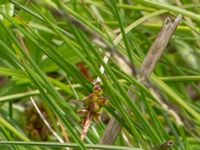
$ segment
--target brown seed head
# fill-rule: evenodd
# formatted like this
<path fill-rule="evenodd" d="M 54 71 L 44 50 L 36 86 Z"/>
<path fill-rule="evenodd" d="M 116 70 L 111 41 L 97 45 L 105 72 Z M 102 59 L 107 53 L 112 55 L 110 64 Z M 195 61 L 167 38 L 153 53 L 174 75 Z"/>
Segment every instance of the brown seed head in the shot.
<path fill-rule="evenodd" d="M 77 112 L 80 117 L 86 117 L 89 111 L 87 109 L 83 108 L 84 109 L 79 109 Z"/>
<path fill-rule="evenodd" d="M 93 119 L 95 122 L 99 122 L 101 119 L 101 115 L 98 111 L 97 113 L 94 113 L 93 118 Z"/>
<path fill-rule="evenodd" d="M 109 102 L 108 101 L 106 97 L 100 97 L 97 99 L 97 103 L 101 106 L 105 105 Z"/>
<path fill-rule="evenodd" d="M 97 95 L 96 95 L 92 93 L 92 94 L 89 95 L 85 100 L 85 106 L 88 107 L 93 103 L 97 101 Z"/>
<path fill-rule="evenodd" d="M 95 85 L 93 89 L 93 93 L 97 95 L 97 96 L 101 96 L 103 94 L 103 90 L 101 89 L 100 85 Z"/>
<path fill-rule="evenodd" d="M 92 103 L 90 106 L 90 110 L 94 112 L 98 112 L 100 109 L 100 108 L 99 104 L 95 102 L 96 103 Z"/>

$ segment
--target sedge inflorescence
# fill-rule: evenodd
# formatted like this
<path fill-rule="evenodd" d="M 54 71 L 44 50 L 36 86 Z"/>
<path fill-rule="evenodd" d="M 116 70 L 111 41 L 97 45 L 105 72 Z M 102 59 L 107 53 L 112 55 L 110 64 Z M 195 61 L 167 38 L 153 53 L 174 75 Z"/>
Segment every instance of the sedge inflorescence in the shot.
<path fill-rule="evenodd" d="M 82 122 L 83 130 L 81 135 L 83 140 L 85 135 L 92 120 L 97 121 L 101 120 L 100 119 L 101 111 L 102 106 L 106 105 L 108 101 L 106 97 L 103 96 L 103 91 L 99 83 L 96 83 L 93 88 L 93 92 L 85 98 L 84 99 L 84 108 L 78 110 L 78 114 L 82 117 Z"/>

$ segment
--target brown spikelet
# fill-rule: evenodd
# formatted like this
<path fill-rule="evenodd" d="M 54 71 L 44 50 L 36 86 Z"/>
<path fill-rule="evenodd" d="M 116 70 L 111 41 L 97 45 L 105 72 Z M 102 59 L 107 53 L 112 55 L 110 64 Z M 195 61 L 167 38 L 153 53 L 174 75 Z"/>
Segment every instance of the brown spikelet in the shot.
<path fill-rule="evenodd" d="M 79 110 L 78 111 L 79 116 L 82 117 L 82 126 L 83 128 L 80 136 L 83 141 L 89 129 L 90 125 L 92 122 L 92 120 L 96 121 L 96 122 L 100 120 L 100 115 L 101 115 L 100 111 L 103 105 L 105 105 L 107 102 L 107 98 L 102 96 L 103 92 L 103 90 L 101 88 L 99 83 L 96 83 L 93 88 L 93 92 L 87 96 L 84 100 L 84 105 L 85 107 Z"/>
<path fill-rule="evenodd" d="M 92 113 L 88 113 L 87 117 L 83 120 L 83 125 L 82 123 L 83 128 L 81 134 L 81 140 L 85 140 L 84 139 L 87 133 L 89 128 L 92 121 L 93 115 Z"/>

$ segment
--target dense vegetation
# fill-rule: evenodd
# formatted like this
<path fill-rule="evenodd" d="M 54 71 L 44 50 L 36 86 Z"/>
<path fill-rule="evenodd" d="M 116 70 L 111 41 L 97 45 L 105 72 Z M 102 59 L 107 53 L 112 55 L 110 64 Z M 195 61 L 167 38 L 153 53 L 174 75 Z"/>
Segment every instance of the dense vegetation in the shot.
<path fill-rule="evenodd" d="M 159 150 L 173 149 L 178 150 L 200 150 L 200 144 L 200 66 L 200 17 L 199 0 L 106 0 L 26 0 L 0 0 L 0 6 L 0 108 L 0 149 L 12 149 L 16 150 L 27 149 L 89 149 L 146 150 L 150 149 Z M 161 55 L 156 58 L 151 59 L 146 55 L 152 46 L 155 51 L 154 56 Z M 158 53 L 157 49 L 165 50 Z"/>

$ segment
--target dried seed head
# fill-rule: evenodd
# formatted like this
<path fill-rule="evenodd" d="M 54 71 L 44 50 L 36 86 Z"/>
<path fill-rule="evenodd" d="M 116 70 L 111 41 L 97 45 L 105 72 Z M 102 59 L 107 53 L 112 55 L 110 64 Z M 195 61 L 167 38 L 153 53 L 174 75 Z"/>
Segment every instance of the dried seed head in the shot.
<path fill-rule="evenodd" d="M 98 98 L 98 96 L 94 94 L 93 93 L 92 100 L 94 102 L 96 102 Z"/>
<path fill-rule="evenodd" d="M 97 112 L 98 113 L 94 113 L 93 118 L 93 119 L 95 122 L 99 122 L 101 119 L 101 114 Z"/>
<path fill-rule="evenodd" d="M 87 109 L 84 108 L 77 111 L 77 113 L 78 113 L 80 117 L 86 117 L 89 112 Z"/>
<path fill-rule="evenodd" d="M 89 95 L 85 100 L 85 106 L 88 107 L 93 103 L 96 102 L 97 98 L 97 95 L 96 95 L 92 93 L 92 94 Z"/>
<path fill-rule="evenodd" d="M 109 102 L 108 101 L 106 97 L 100 97 L 97 99 L 97 103 L 101 106 L 105 105 Z"/>
<path fill-rule="evenodd" d="M 97 95 L 97 96 L 101 96 L 103 94 L 103 90 L 101 89 L 100 85 L 95 85 L 93 89 L 93 93 Z"/>
<path fill-rule="evenodd" d="M 96 103 L 92 103 L 90 106 L 90 110 L 94 112 L 98 112 L 100 109 L 100 108 L 99 104 L 95 102 Z"/>

